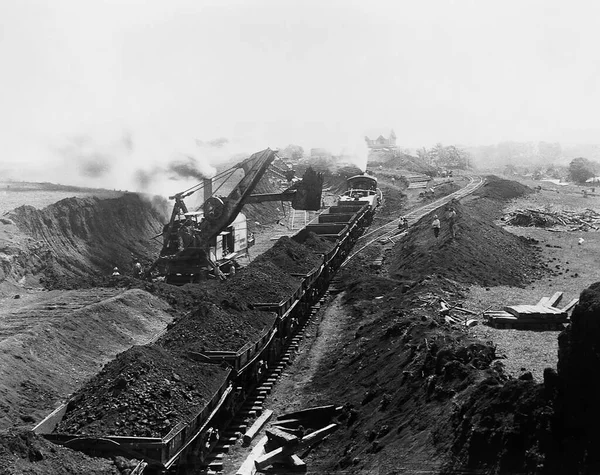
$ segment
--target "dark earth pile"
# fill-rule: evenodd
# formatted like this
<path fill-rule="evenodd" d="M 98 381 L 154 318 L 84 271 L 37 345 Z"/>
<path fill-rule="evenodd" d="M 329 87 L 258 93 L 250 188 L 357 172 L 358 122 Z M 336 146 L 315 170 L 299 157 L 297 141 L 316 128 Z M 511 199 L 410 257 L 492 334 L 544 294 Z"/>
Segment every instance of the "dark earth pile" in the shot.
<path fill-rule="evenodd" d="M 227 280 L 222 285 L 223 291 L 233 294 L 237 294 L 241 299 L 251 303 L 277 303 L 288 298 L 298 289 L 301 284 L 301 279 L 298 277 L 293 277 L 272 262 L 264 261 L 253 261 L 249 266 L 236 273 L 235 277 Z"/>
<path fill-rule="evenodd" d="M 518 182 L 500 178 L 494 175 L 490 175 L 486 177 L 484 185 L 474 193 L 477 196 L 494 200 L 508 200 L 523 196 L 535 192 L 531 188 Z"/>
<path fill-rule="evenodd" d="M 0 472 L 4 475 L 27 475 L 72 474 L 103 475 L 128 475 L 136 462 L 126 460 L 121 457 L 117 457 L 113 460 L 89 457 L 82 453 L 60 446 L 55 445 L 29 431 L 23 430 L 11 430 L 0 434 Z"/>
<path fill-rule="evenodd" d="M 234 308 L 229 305 L 238 306 L 233 302 L 227 301 L 228 308 L 226 310 L 212 303 L 203 303 L 193 312 L 181 318 L 169 328 L 167 333 L 158 340 L 159 344 L 170 351 L 193 351 L 198 352 L 222 350 L 227 351 L 238 351 L 249 342 L 254 342 L 274 325 L 275 316 L 274 312 L 265 312 L 243 308 Z"/>
<path fill-rule="evenodd" d="M 408 235 L 403 244 L 413 249 L 409 252 L 397 246 L 387 256 L 389 275 L 368 265 L 377 256 L 374 251 L 364 259 L 358 258 L 340 273 L 346 284 L 342 312 L 349 313 L 349 323 L 338 343 L 327 355 L 313 380 L 321 398 L 311 400 L 312 405 L 330 403 L 345 404 L 349 415 L 340 430 L 310 455 L 310 463 L 319 464 L 322 471 L 346 471 L 356 473 L 376 467 L 380 473 L 391 474 L 405 472 L 458 473 L 542 473 L 546 454 L 561 454 L 555 442 L 553 409 L 556 381 L 552 384 L 552 371 L 543 386 L 531 381 L 527 373 L 519 380 L 512 380 L 504 372 L 493 345 L 475 340 L 460 325 L 450 325 L 439 315 L 440 299 L 459 303 L 468 284 L 486 282 L 490 285 L 524 283 L 541 269 L 534 244 L 512 236 L 485 222 L 485 214 L 491 206 L 488 198 L 477 198 L 465 206 L 454 203 L 458 213 L 458 233 L 453 241 L 442 216 L 442 233 L 436 242 L 428 221 L 422 220 Z M 490 185 L 496 196 L 511 195 L 513 186 L 500 182 Z M 493 249 L 488 239 L 501 249 Z M 577 473 L 567 471 L 546 473 Z"/>
<path fill-rule="evenodd" d="M 318 256 L 315 252 L 308 248 L 305 244 L 301 244 L 295 240 L 288 237 L 281 237 L 273 247 L 255 259 L 255 263 L 271 262 L 281 269 L 290 274 L 306 274 L 322 263 L 322 256 Z"/>
<path fill-rule="evenodd" d="M 514 198 L 529 193 L 531 189 L 518 183 L 491 176 L 487 178 L 483 188 L 478 191 L 479 199 L 472 200 L 464 205 L 455 201 L 423 218 L 411 228 L 407 236 L 394 248 L 390 261 L 390 274 L 399 279 L 419 280 L 427 275 L 439 274 L 460 282 L 485 286 L 502 285 L 525 285 L 547 272 L 547 266 L 541 263 L 540 256 L 541 251 L 537 242 L 509 233 L 490 221 L 490 208 L 500 209 L 495 202 Z M 447 213 L 450 206 L 456 210 L 456 237 L 452 237 Z M 435 237 L 431 226 L 434 214 L 438 214 L 441 223 L 440 237 Z"/>
<path fill-rule="evenodd" d="M 563 467 L 562 473 L 588 473 L 600 473 L 600 435 L 598 431 L 600 420 L 600 282 L 596 282 L 581 293 L 579 302 L 571 317 L 572 324 L 559 336 L 558 380 L 554 381 L 553 375 L 548 373 L 546 381 L 557 385 L 557 402 L 556 406 L 557 418 L 556 428 L 564 455 L 563 460 L 554 461 L 554 465 Z M 550 456 L 558 454 L 549 453 Z"/>
<path fill-rule="evenodd" d="M 21 230 L 33 238 L 37 247 L 33 251 L 43 259 L 44 263 L 41 281 L 46 288 L 78 288 L 92 286 L 102 282 L 112 271 L 113 266 L 119 267 L 122 272 L 130 272 L 135 260 L 139 260 L 145 264 L 152 261 L 160 250 L 160 243 L 151 240 L 162 228 L 165 217 L 153 207 L 151 203 L 136 194 L 126 194 L 119 198 L 111 199 L 87 198 L 70 198 L 62 200 L 41 210 L 28 206 L 23 206 L 14 210 L 9 216 Z"/>
<path fill-rule="evenodd" d="M 319 463 L 322 471 L 357 473 L 376 466 L 381 474 L 396 473 L 400 466 L 409 473 L 434 471 L 440 465 L 439 454 L 449 450 L 452 439 L 449 430 L 434 443 L 431 429 L 439 425 L 447 424 L 456 404 L 470 386 L 486 380 L 497 384 L 505 379 L 501 368 L 493 364 L 496 358 L 494 346 L 473 340 L 460 328 L 440 323 L 430 310 L 407 306 L 404 301 L 402 284 L 392 279 L 380 278 L 368 284 L 372 277 L 363 272 L 363 279 L 345 293 L 344 308 L 350 315 L 342 340 L 331 349 L 314 379 L 314 387 L 310 389 L 328 395 L 322 400 L 312 401 L 313 405 L 334 401 L 346 405 L 348 415 L 337 432 L 311 455 L 312 463 Z M 419 290 L 421 295 L 437 288 L 438 281 Z M 401 461 L 405 454 L 411 461 L 422 460 L 417 465 L 407 465 Z M 413 293 L 420 283 L 403 292 Z M 455 286 L 447 290 L 458 291 Z"/>
<path fill-rule="evenodd" d="M 158 437 L 165 436 L 177 423 L 190 421 L 205 405 L 226 379 L 227 371 L 218 365 L 204 364 L 169 352 L 157 345 L 136 346 L 122 353 L 89 382 L 69 403 L 67 413 L 55 431 L 59 433 L 103 435 L 120 435 Z"/>
<path fill-rule="evenodd" d="M 301 244 L 312 252 L 316 254 L 324 254 L 330 251 L 335 246 L 335 242 L 320 238 L 318 235 L 306 229 L 302 229 L 295 235 L 292 238 L 294 241 Z"/>
<path fill-rule="evenodd" d="M 454 207 L 457 214 L 456 223 L 456 237 L 452 237 L 448 223 L 443 213 L 438 212 L 442 225 L 439 237 L 435 237 L 432 229 L 433 213 L 426 216 L 413 226 L 406 237 L 402 239 L 394 249 L 390 261 L 390 274 L 397 278 L 403 279 L 418 280 L 427 275 L 438 274 L 465 283 L 470 283 L 484 286 L 497 285 L 525 285 L 546 271 L 539 258 L 540 249 L 535 241 L 513 235 L 480 216 L 476 208 L 465 206 L 455 203 Z"/>

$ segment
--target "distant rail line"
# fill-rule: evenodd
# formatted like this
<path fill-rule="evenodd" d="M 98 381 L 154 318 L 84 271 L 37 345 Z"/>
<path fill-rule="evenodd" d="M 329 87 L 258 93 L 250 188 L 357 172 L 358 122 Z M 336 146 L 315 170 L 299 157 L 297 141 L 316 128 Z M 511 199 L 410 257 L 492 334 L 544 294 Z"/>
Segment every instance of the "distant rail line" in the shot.
<path fill-rule="evenodd" d="M 484 179 L 479 176 L 469 176 L 469 182 L 466 186 L 455 192 L 445 196 L 405 214 L 403 216 L 407 221 L 409 227 L 426 215 L 448 203 L 454 199 L 460 199 L 471 194 L 484 184 Z M 394 236 L 399 235 L 397 227 L 401 217 L 398 217 L 381 226 L 378 227 L 361 236 L 356 245 L 360 247 L 346 258 L 340 267 L 343 268 L 348 264 L 350 260 L 374 243 L 386 239 L 390 239 Z M 366 240 L 368 241 L 361 246 L 359 245 Z"/>

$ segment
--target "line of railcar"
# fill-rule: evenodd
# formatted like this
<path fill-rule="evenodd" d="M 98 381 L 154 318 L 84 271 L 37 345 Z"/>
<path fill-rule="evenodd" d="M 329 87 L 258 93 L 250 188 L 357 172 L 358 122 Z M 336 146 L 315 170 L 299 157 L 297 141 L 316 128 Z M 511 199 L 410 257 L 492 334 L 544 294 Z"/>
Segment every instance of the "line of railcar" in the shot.
<path fill-rule="evenodd" d="M 174 468 L 189 465 L 201 466 L 217 441 L 212 437 L 217 429 L 222 432 L 242 405 L 246 397 L 261 381 L 264 375 L 260 368 L 266 362 L 271 368 L 277 362 L 296 331 L 311 316 L 311 309 L 321 298 L 327 289 L 330 281 L 346 258 L 356 241 L 371 223 L 375 210 L 382 199 L 375 178 L 362 175 L 348 179 L 348 189 L 339 199 L 336 205 L 327 209 L 318 216 L 318 221 L 308 225 L 295 236 L 302 243 L 302 237 L 313 233 L 331 243 L 329 250 L 323 254 L 321 263 L 306 274 L 301 276 L 301 282 L 297 289 L 286 299 L 280 302 L 255 303 L 255 308 L 276 313 L 275 324 L 255 341 L 249 343 L 238 351 L 208 351 L 193 354 L 194 358 L 203 363 L 226 364 L 229 370 L 223 383 L 203 409 L 190 421 L 179 424 L 164 437 L 95 436 L 57 433 L 55 429 L 67 411 L 67 403 L 60 406 L 33 429 L 37 433 L 56 443 L 79 450 L 94 456 L 113 456 L 120 455 L 142 461 L 134 473 L 148 475 L 165 473 Z"/>

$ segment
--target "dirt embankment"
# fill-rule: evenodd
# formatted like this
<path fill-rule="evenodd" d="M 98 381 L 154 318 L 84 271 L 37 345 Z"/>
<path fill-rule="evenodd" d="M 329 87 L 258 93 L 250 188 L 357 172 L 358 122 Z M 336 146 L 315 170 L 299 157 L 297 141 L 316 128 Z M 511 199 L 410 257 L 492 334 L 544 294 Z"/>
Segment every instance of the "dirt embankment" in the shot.
<path fill-rule="evenodd" d="M 368 266 L 371 258 L 359 259 L 344 269 L 342 276 L 346 282 L 344 309 L 350 315 L 344 337 L 324 358 L 310 388 L 314 404 L 326 403 L 347 404 L 347 415 L 340 430 L 310 455 L 312 463 L 331 471 L 351 470 L 355 473 L 375 467 L 382 473 L 396 473 L 400 467 L 408 471 L 429 470 L 433 473 L 477 473 L 513 473 L 536 468 L 542 446 L 547 447 L 551 413 L 547 410 L 548 392 L 526 376 L 516 381 L 505 374 L 493 344 L 476 340 L 460 327 L 446 324 L 439 316 L 439 299 L 459 301 L 469 283 L 485 281 L 487 285 L 522 284 L 547 271 L 538 261 L 536 244 L 509 234 L 485 220 L 486 210 L 495 204 L 488 198 L 477 198 L 468 205 L 456 204 L 458 231 L 454 239 L 444 223 L 439 238 L 434 238 L 429 217 L 418 223 L 386 257 L 384 264 L 389 272 L 380 272 Z M 490 186 L 496 196 L 511 198 L 512 185 L 499 181 Z"/>
<path fill-rule="evenodd" d="M 18 208 L 6 216 L 15 224 L 22 236 L 19 243 L 18 236 L 13 232 L 13 242 L 20 247 L 19 252 L 4 251 L 9 257 L 5 258 L 3 268 L 4 278 L 20 282 L 23 277 L 34 278 L 39 274 L 39 280 L 45 288 L 77 288 L 93 286 L 103 281 L 112 271 L 115 266 L 124 272 L 129 272 L 135 259 L 146 263 L 152 261 L 159 252 L 160 242 L 150 240 L 162 229 L 165 218 L 151 203 L 134 194 L 126 194 L 119 198 L 111 199 L 87 198 L 68 198 L 40 210 L 27 205 Z"/>
<path fill-rule="evenodd" d="M 496 225 L 478 210 L 479 202 L 464 206 L 459 203 L 451 203 L 457 214 L 455 221 L 455 237 L 452 236 L 450 225 L 446 216 L 448 206 L 426 216 L 413 226 L 406 237 L 402 239 L 392 252 L 389 271 L 392 276 L 402 279 L 418 280 L 428 275 L 437 274 L 465 283 L 476 283 L 484 286 L 507 285 L 523 285 L 537 278 L 546 271 L 539 258 L 540 250 L 537 242 L 511 234 Z M 439 236 L 435 237 L 431 224 L 434 214 L 438 214 L 442 224 Z"/>
<path fill-rule="evenodd" d="M 127 460 L 122 457 L 116 457 L 112 460 L 89 457 L 82 453 L 60 446 L 51 443 L 30 431 L 20 430 L 12 430 L 5 433 L 0 433 L 0 467 L 3 475 L 32 475 L 77 474 L 84 473 L 90 475 L 128 475 L 138 462 L 133 460 Z"/>
<path fill-rule="evenodd" d="M 145 343 L 171 321 L 168 306 L 162 301 L 140 290 L 129 290 L 113 297 L 85 306 L 70 313 L 59 308 L 47 318 L 41 318 L 44 308 L 33 308 L 28 320 L 39 320 L 38 324 L 29 324 L 25 330 L 15 330 L 14 334 L 0 338 L 0 429 L 20 424 L 38 422 L 55 408 L 56 403 L 78 388 L 84 381 L 100 370 L 103 364 L 113 359 L 116 354 L 133 345 Z M 21 316 L 3 315 L 6 321 L 14 319 L 22 320 Z"/>

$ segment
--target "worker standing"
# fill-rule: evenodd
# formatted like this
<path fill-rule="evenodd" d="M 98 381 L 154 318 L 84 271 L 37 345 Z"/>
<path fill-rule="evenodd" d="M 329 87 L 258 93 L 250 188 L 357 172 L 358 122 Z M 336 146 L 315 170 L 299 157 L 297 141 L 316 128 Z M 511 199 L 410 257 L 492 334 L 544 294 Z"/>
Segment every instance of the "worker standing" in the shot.
<path fill-rule="evenodd" d="M 136 278 L 140 278 L 143 272 L 143 270 L 142 266 L 139 261 L 136 261 L 134 265 L 133 272 L 133 277 Z"/>
<path fill-rule="evenodd" d="M 440 230 L 441 224 L 437 214 L 433 216 L 434 219 L 431 226 L 434 232 L 435 237 L 438 238 Z"/>
<path fill-rule="evenodd" d="M 447 217 L 449 225 L 450 232 L 453 239 L 456 235 L 456 226 L 455 228 L 457 214 L 453 207 L 450 207 L 448 210 Z"/>

